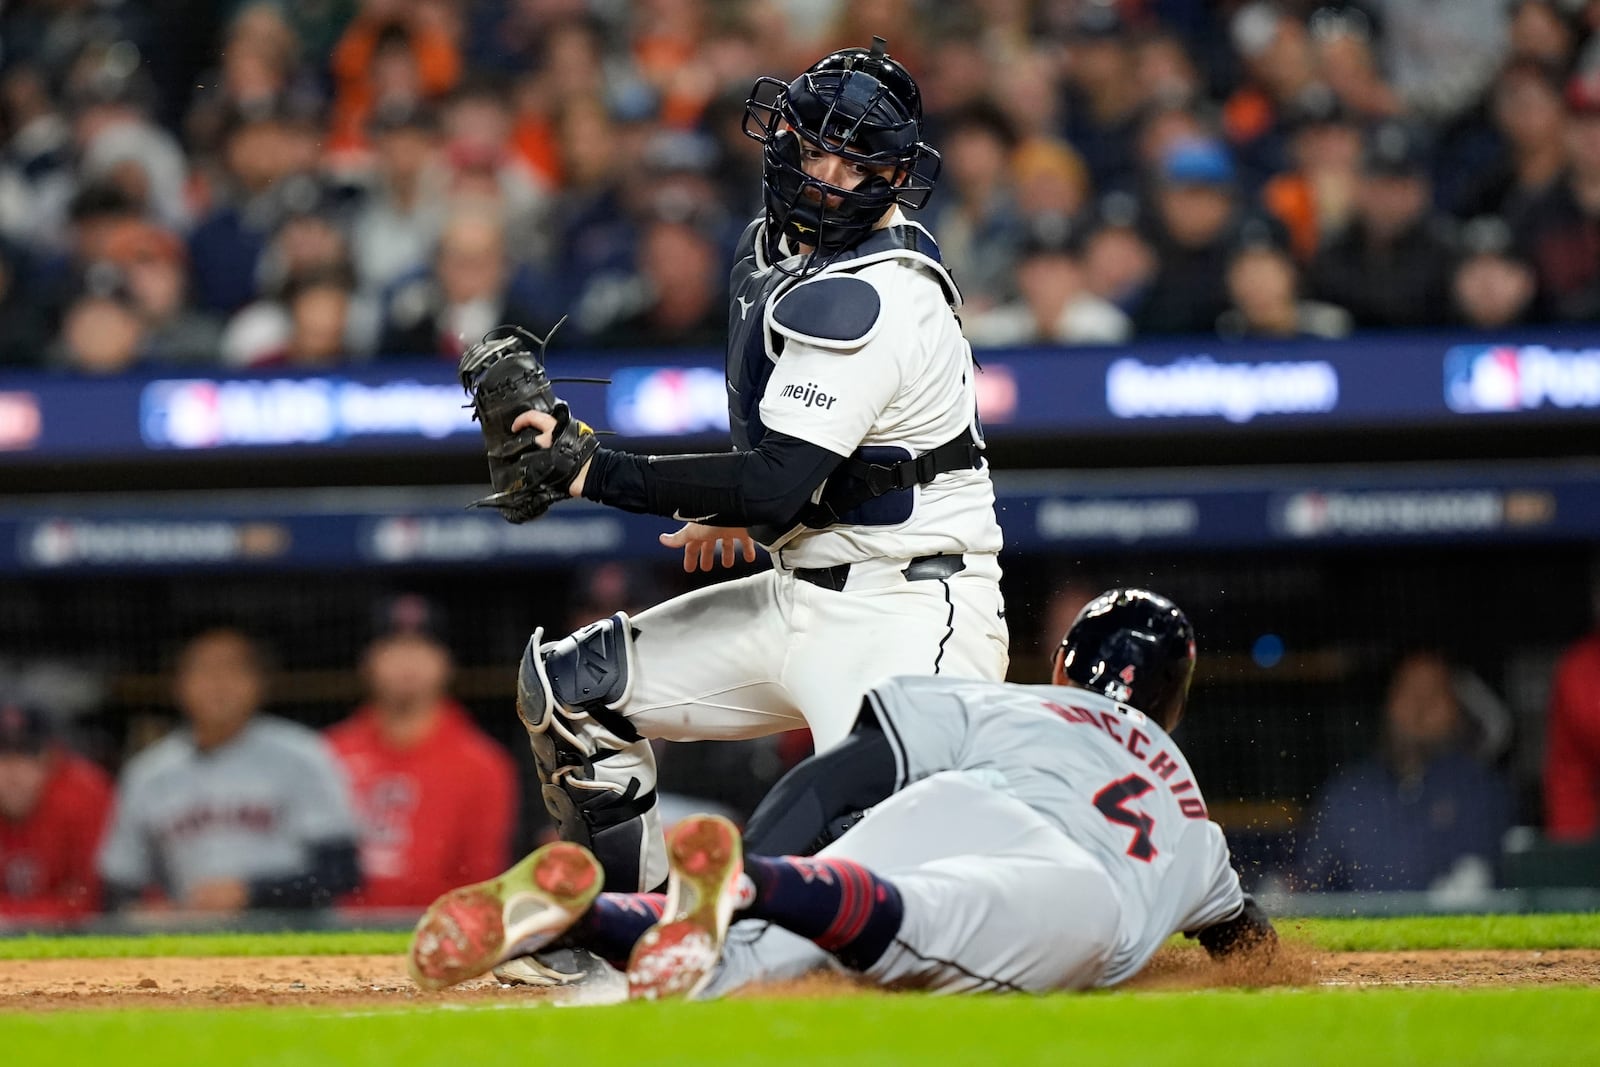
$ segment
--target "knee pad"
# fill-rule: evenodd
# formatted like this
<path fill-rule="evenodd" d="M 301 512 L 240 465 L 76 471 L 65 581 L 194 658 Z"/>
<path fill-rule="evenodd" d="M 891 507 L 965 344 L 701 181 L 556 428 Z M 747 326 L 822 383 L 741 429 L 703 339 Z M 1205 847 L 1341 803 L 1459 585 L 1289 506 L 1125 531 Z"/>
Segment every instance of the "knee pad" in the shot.
<path fill-rule="evenodd" d="M 631 688 L 632 631 L 626 613 L 620 612 L 591 624 L 558 641 L 542 644 L 543 628 L 535 631 L 525 649 L 519 671 L 517 694 L 518 713 L 530 733 L 547 731 L 554 716 L 566 712 L 589 716 L 626 743 L 640 737 L 616 710 L 627 701 Z"/>
<path fill-rule="evenodd" d="M 543 627 L 534 630 L 526 646 L 520 663 L 517 684 L 516 709 L 519 717 L 530 734 L 542 733 L 548 729 L 554 710 L 554 698 L 541 651 Z"/>
<path fill-rule="evenodd" d="M 631 688 L 632 631 L 627 613 L 619 612 L 608 618 L 592 623 L 569 636 L 542 649 L 545 667 L 555 701 L 570 709 L 581 709 L 591 714 L 615 711 L 627 701 Z"/>

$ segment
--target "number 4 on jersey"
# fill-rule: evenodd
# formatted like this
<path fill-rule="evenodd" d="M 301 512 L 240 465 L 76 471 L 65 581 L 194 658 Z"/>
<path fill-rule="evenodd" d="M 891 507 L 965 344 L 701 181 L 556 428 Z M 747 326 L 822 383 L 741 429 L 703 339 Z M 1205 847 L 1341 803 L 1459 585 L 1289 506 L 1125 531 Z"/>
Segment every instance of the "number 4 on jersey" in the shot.
<path fill-rule="evenodd" d="M 1129 775 L 1106 786 L 1095 795 L 1092 802 L 1108 821 L 1134 830 L 1134 837 L 1126 851 L 1129 856 L 1145 862 L 1151 862 L 1157 853 L 1150 836 L 1154 827 L 1154 818 L 1141 811 L 1131 810 L 1125 805 L 1151 791 L 1154 785 L 1138 775 Z"/>

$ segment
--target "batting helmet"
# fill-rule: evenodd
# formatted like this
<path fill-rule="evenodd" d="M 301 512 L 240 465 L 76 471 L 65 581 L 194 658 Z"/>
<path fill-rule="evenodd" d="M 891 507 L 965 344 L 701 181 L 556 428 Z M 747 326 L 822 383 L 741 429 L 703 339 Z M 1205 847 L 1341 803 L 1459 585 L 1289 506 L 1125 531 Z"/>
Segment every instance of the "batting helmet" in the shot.
<path fill-rule="evenodd" d="M 848 248 L 865 236 L 894 203 L 915 210 L 925 205 L 940 171 L 940 155 L 922 140 L 921 92 L 906 69 L 887 54 L 884 40 L 875 36 L 871 48 L 848 48 L 828 54 L 787 85 L 769 76 L 758 79 L 745 106 L 744 133 L 763 144 L 763 189 L 767 222 L 766 249 L 768 261 L 779 262 L 778 239 L 785 235 L 826 257 Z M 889 177 L 872 174 L 851 190 L 808 176 L 802 164 L 802 142 L 863 166 L 894 168 Z"/>
<path fill-rule="evenodd" d="M 1111 589 L 1097 596 L 1084 607 L 1063 638 L 1054 667 L 1054 682 L 1059 685 L 1071 684 L 1099 693 L 1140 710 L 1171 732 L 1183 715 L 1196 656 L 1193 627 L 1182 611 L 1167 598 L 1143 589 Z"/>

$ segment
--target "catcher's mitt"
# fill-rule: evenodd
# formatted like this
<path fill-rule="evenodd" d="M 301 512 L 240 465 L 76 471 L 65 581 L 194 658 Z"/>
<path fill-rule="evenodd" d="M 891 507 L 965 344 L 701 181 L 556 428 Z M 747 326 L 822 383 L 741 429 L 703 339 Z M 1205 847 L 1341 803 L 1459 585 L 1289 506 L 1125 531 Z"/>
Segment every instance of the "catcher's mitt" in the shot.
<path fill-rule="evenodd" d="M 555 396 L 544 366 L 544 353 L 554 329 L 543 339 L 520 327 L 505 324 L 492 330 L 462 356 L 457 368 L 464 388 L 471 396 L 474 413 L 484 438 L 494 492 L 469 506 L 496 508 L 510 523 L 525 523 L 541 516 L 556 502 L 568 498 L 570 485 L 599 446 L 591 427 L 571 416 L 567 403 Z M 556 419 L 551 448 L 542 448 L 536 443 L 537 431 L 529 427 L 513 433 L 510 426 L 519 415 L 531 410 L 543 411 Z"/>

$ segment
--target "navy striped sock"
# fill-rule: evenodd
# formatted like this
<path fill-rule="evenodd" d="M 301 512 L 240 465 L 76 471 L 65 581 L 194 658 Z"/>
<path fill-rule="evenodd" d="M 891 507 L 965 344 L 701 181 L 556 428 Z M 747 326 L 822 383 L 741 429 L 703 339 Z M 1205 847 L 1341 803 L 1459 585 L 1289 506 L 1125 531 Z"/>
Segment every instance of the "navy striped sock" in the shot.
<path fill-rule="evenodd" d="M 589 910 L 567 936 L 573 941 L 620 969 L 625 968 L 634 945 L 647 930 L 661 919 L 666 901 L 665 893 L 625 893 L 607 892 L 599 895 Z"/>
<path fill-rule="evenodd" d="M 853 970 L 864 971 L 879 959 L 891 943 L 903 920 L 903 902 L 894 884 L 847 859 L 744 856 L 745 871 L 755 889 L 754 900 L 740 916 L 767 920 L 815 942 Z"/>

